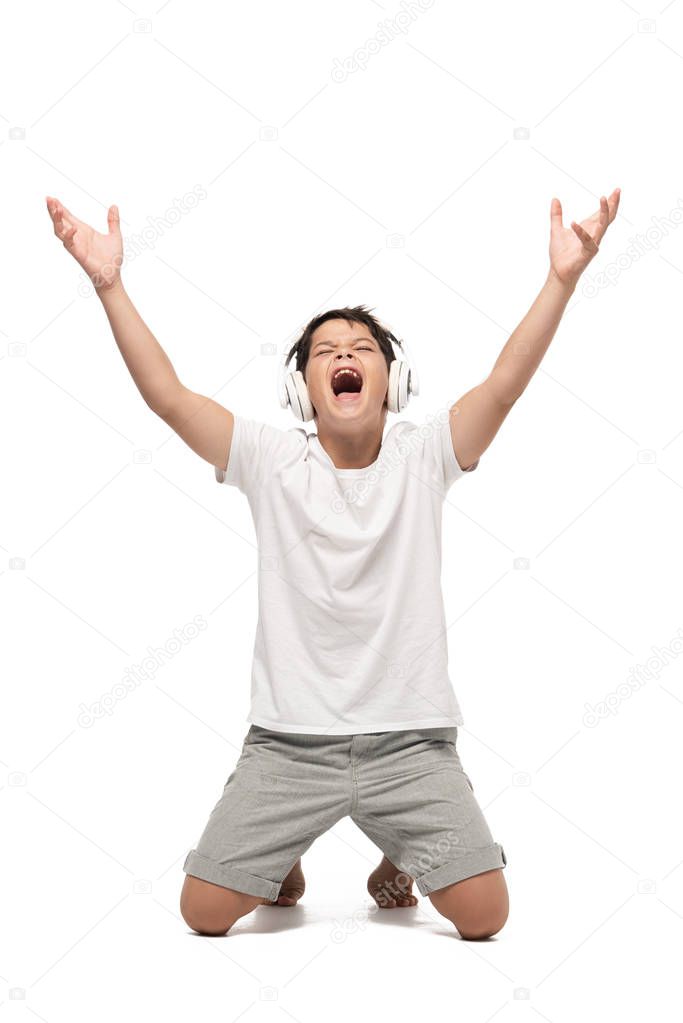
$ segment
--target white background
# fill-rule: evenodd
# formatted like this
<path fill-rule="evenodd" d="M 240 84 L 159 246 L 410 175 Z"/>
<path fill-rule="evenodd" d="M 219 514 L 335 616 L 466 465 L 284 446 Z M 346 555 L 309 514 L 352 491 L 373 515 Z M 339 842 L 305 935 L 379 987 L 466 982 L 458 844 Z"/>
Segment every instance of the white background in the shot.
<path fill-rule="evenodd" d="M 213 4 L 171 0 L 160 6 L 65 2 L 6 5 L 0 37 L 1 305 L 0 309 L 2 720 L 0 735 L 4 932 L 0 961 L 1 1018 L 60 1020 L 155 1018 L 346 1020 L 359 1013 L 409 1020 L 447 1013 L 472 1022 L 662 1017 L 677 992 L 683 922 L 683 830 L 680 807 L 683 451 L 679 301 L 683 248 L 679 97 L 683 78 L 683 4 L 505 2 L 400 6 L 390 2 Z M 195 936 L 178 914 L 183 865 L 239 753 L 246 729 L 257 585 L 254 534 L 246 498 L 227 486 L 146 407 L 126 370 L 92 287 L 52 233 L 46 193 L 103 231 L 109 204 L 118 203 L 127 241 L 147 230 L 147 244 L 123 265 L 126 288 L 186 385 L 247 416 L 288 428 L 297 422 L 276 403 L 275 354 L 317 311 L 365 302 L 412 346 L 422 390 L 403 415 L 418 422 L 483 379 L 547 274 L 550 200 L 560 197 L 566 223 L 587 217 L 618 184 L 622 207 L 571 301 L 543 364 L 473 474 L 451 489 L 444 506 L 444 583 L 452 677 L 465 717 L 458 748 L 495 838 L 505 846 L 511 909 L 505 929 L 488 942 L 464 942 L 424 897 L 417 908 L 372 914 L 364 882 L 381 854 L 347 818 L 317 841 L 303 861 L 309 889 L 297 910 L 260 908 L 223 939 Z M 80 710 L 106 697 L 125 676 L 199 614 L 208 625 L 87 727 Z M 181 216 L 169 211 L 198 185 L 207 195 Z M 609 716 L 586 719 L 586 707 L 610 700 Z M 396 38 L 379 43 L 382 22 Z"/>

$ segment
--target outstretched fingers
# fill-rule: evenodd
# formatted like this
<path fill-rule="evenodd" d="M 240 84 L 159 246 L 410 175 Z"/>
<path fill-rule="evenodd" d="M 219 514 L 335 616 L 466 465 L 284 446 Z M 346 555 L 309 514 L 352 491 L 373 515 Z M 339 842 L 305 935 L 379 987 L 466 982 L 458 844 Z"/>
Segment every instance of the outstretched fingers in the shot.
<path fill-rule="evenodd" d="M 562 207 L 559 198 L 554 197 L 551 201 L 551 208 L 550 212 L 551 220 L 551 229 L 554 231 L 558 231 L 563 229 L 562 216 Z"/>
<path fill-rule="evenodd" d="M 83 222 L 78 219 L 68 208 L 59 203 L 59 207 L 63 212 L 70 223 L 77 226 L 85 226 Z"/>
<path fill-rule="evenodd" d="M 55 235 L 68 247 L 72 242 L 77 229 L 76 225 L 72 223 L 70 218 L 65 215 L 67 211 L 57 202 L 55 206 L 50 210 L 53 222 Z"/>
<path fill-rule="evenodd" d="M 610 224 L 616 215 L 619 206 L 621 189 L 618 187 L 613 190 L 607 202 L 608 201 L 609 217 Z"/>
<path fill-rule="evenodd" d="M 53 222 L 54 232 L 60 239 L 65 231 L 67 225 L 65 221 L 65 212 L 60 203 L 56 200 L 48 201 L 48 209 Z"/>
<path fill-rule="evenodd" d="M 600 201 L 600 209 L 598 213 L 598 223 L 596 232 L 594 238 L 596 244 L 599 244 L 608 226 L 611 221 L 608 201 L 605 196 L 601 196 Z"/>
<path fill-rule="evenodd" d="M 579 224 L 574 221 L 571 222 L 571 227 L 579 238 L 583 245 L 594 254 L 598 251 L 598 246 L 596 242 L 586 230 Z"/>
<path fill-rule="evenodd" d="M 109 207 L 107 217 L 109 233 L 115 233 L 120 230 L 120 219 L 118 207 L 119 206 L 113 205 Z"/>
<path fill-rule="evenodd" d="M 599 243 L 609 225 L 615 218 L 619 206 L 620 196 L 620 188 L 615 188 L 609 197 L 600 196 L 600 208 L 590 219 L 597 218 L 597 230 L 594 236 L 595 240 Z"/>
<path fill-rule="evenodd" d="M 86 228 L 88 225 L 77 217 L 57 199 L 53 197 L 47 197 L 48 205 L 48 209 L 53 217 L 53 222 L 55 219 L 54 213 L 70 227 L 72 226 Z"/>

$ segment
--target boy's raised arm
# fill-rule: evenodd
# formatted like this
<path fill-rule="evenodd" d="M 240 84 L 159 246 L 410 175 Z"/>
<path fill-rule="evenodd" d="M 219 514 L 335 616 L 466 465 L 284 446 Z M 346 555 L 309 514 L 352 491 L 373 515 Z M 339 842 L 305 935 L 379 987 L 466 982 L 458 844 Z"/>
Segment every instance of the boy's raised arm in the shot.
<path fill-rule="evenodd" d="M 212 399 L 192 391 L 181 383 L 167 355 L 142 319 L 120 281 L 112 285 L 98 289 L 98 294 L 106 313 L 119 349 L 135 383 L 148 406 L 170 426 L 195 453 L 217 467 L 226 468 L 233 430 L 233 414 Z"/>
<path fill-rule="evenodd" d="M 566 306 L 584 269 L 597 252 L 605 231 L 616 215 L 620 198 L 620 189 L 616 188 L 608 199 L 602 195 L 599 209 L 579 224 L 573 221 L 568 229 L 563 226 L 560 199 L 553 198 L 551 205 L 550 265 L 546 281 L 528 312 L 507 341 L 487 378 L 465 394 L 450 409 L 451 436 L 457 460 L 463 469 L 476 462 L 492 441 L 513 405 L 522 394 L 541 362 L 554 336 Z"/>
<path fill-rule="evenodd" d="M 167 355 L 139 314 L 125 290 L 120 275 L 123 252 L 118 209 L 113 205 L 108 212 L 108 234 L 101 234 L 77 218 L 56 199 L 48 196 L 47 205 L 54 227 L 55 234 L 88 274 L 102 303 L 119 349 L 128 369 L 146 404 L 170 426 L 198 455 L 219 468 L 225 469 L 229 456 L 234 420 L 232 413 L 213 400 L 191 391 L 180 382 Z"/>

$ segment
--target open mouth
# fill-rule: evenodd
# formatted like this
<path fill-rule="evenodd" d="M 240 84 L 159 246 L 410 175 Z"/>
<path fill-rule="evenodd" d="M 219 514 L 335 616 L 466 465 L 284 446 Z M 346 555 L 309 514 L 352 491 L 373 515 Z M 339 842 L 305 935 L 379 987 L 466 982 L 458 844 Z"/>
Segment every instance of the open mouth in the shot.
<path fill-rule="evenodd" d="M 351 367 L 341 367 L 333 373 L 331 380 L 331 387 L 336 400 L 341 401 L 352 401 L 357 399 L 362 389 L 363 383 L 362 377 L 358 371 Z"/>

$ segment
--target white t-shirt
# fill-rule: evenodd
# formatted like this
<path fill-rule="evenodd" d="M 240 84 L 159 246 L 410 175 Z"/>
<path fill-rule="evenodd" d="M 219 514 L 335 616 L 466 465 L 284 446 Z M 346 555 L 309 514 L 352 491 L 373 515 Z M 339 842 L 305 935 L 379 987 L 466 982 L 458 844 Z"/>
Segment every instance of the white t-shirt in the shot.
<path fill-rule="evenodd" d="M 443 497 L 450 486 L 464 474 L 454 455 L 447 408 L 418 426 L 405 420 L 395 422 L 385 433 L 378 459 L 365 469 L 337 469 L 316 435 L 299 426 L 284 430 L 236 414 L 227 471 L 216 469 L 216 480 L 238 487 L 248 498 L 257 536 L 259 614 L 253 654 L 250 712 L 245 720 L 273 730 L 302 733 L 346 734 L 459 725 L 464 723 L 449 676 L 445 617 L 441 587 L 441 526 Z"/>

